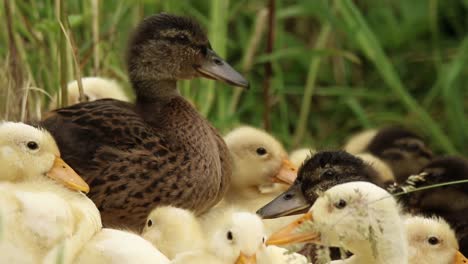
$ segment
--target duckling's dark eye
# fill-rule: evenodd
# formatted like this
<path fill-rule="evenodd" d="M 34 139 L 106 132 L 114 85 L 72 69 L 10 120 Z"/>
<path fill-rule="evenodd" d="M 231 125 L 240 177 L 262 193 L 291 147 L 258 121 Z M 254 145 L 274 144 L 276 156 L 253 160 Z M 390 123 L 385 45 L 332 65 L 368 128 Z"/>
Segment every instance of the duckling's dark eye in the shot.
<path fill-rule="evenodd" d="M 428 243 L 432 245 L 436 245 L 439 244 L 440 241 L 439 240 L 437 237 L 432 236 L 430 237 L 429 237 L 427 241 L 428 241 Z"/>
<path fill-rule="evenodd" d="M 233 235 L 231 231 L 228 231 L 227 234 L 227 239 L 231 241 L 233 240 Z"/>
<path fill-rule="evenodd" d="M 321 174 L 321 178 L 329 178 L 334 176 L 335 174 L 336 173 L 332 170 L 329 169 L 325 171 Z"/>
<path fill-rule="evenodd" d="M 33 141 L 29 141 L 27 144 L 27 147 L 31 150 L 35 150 L 39 148 L 37 147 L 39 147 L 37 143 Z"/>
<path fill-rule="evenodd" d="M 345 208 L 347 204 L 345 200 L 341 199 L 339 201 L 334 204 L 334 205 L 337 209 L 341 209 Z"/>
<path fill-rule="evenodd" d="M 147 223 L 147 226 L 150 227 L 154 224 L 153 223 L 151 219 L 149 219 Z"/>
<path fill-rule="evenodd" d="M 261 147 L 260 147 L 256 149 L 256 153 L 261 156 L 265 155 L 266 153 L 267 155 L 267 152 L 265 148 Z"/>
<path fill-rule="evenodd" d="M 262 237 L 262 244 L 266 243 L 265 242 L 265 237 Z"/>

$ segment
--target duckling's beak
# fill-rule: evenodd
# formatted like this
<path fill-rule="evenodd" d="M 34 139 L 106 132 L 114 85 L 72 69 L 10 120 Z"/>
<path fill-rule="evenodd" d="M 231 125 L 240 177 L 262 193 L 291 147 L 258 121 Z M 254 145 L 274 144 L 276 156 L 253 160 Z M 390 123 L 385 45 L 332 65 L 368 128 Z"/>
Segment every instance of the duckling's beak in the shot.
<path fill-rule="evenodd" d="M 234 264 L 256 264 L 256 255 L 254 254 L 250 256 L 245 255 L 242 251 Z"/>
<path fill-rule="evenodd" d="M 460 252 L 458 251 L 455 257 L 454 264 L 464 264 L 468 263 L 468 259 Z"/>
<path fill-rule="evenodd" d="M 304 222 L 309 221 L 313 221 L 312 215 L 310 212 L 305 214 L 280 230 L 276 232 L 270 236 L 266 243 L 268 245 L 278 245 L 278 246 L 296 243 L 305 243 L 316 242 L 314 243 L 320 242 L 320 234 L 312 231 L 299 233 L 295 232 L 297 228 L 301 226 Z"/>
<path fill-rule="evenodd" d="M 297 176 L 297 167 L 295 167 L 292 163 L 292 162 L 287 159 L 282 160 L 282 165 L 279 170 L 278 174 L 274 176 L 272 180 L 276 183 L 280 183 L 288 185 L 292 185 L 294 182 Z"/>
<path fill-rule="evenodd" d="M 233 68 L 211 49 L 207 49 L 207 54 L 202 60 L 200 64 L 193 66 L 195 70 L 199 72 L 203 76 L 210 79 L 219 80 L 235 86 L 243 87 L 248 89 L 249 85 L 248 81 L 240 74 L 235 70 Z"/>
<path fill-rule="evenodd" d="M 294 184 L 286 191 L 280 195 L 272 201 L 257 211 L 256 213 L 264 219 L 268 219 L 291 215 L 299 214 L 307 212 L 311 206 L 307 201 L 303 195 L 300 184 Z"/>
<path fill-rule="evenodd" d="M 53 179 L 69 188 L 73 190 L 84 191 L 82 192 L 89 193 L 89 187 L 87 183 L 63 160 L 60 157 L 56 156 L 52 167 L 46 174 L 49 178 Z"/>

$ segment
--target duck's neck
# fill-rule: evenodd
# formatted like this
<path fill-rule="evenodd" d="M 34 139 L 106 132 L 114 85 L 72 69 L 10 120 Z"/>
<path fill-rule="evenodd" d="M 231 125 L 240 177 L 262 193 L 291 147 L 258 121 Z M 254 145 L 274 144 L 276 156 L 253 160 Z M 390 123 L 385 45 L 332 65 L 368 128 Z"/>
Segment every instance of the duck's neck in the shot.
<path fill-rule="evenodd" d="M 373 225 L 373 231 L 368 233 L 368 238 L 364 238 L 361 242 L 354 243 L 348 248 L 355 254 L 345 263 L 373 263 L 377 264 L 384 263 L 400 263 L 405 264 L 408 260 L 406 239 L 402 224 L 400 219 L 386 219 L 382 222 L 376 224 L 378 225 Z"/>
<path fill-rule="evenodd" d="M 143 117 L 147 122 L 153 123 L 157 124 L 162 115 L 160 114 L 162 110 L 172 99 L 177 98 L 181 98 L 179 92 L 177 88 L 177 84 L 176 80 L 166 80 L 149 79 L 145 80 L 132 80 L 132 84 L 135 90 L 136 96 L 136 106 L 137 110 Z"/>
<path fill-rule="evenodd" d="M 181 96 L 177 88 L 177 84 L 176 80 L 167 80 L 149 79 L 146 80 L 132 80 L 132 84 L 135 89 L 136 96 L 136 100 L 137 104 L 140 103 L 145 104 L 157 102 L 159 103 L 163 102 L 168 101 L 174 97 Z"/>

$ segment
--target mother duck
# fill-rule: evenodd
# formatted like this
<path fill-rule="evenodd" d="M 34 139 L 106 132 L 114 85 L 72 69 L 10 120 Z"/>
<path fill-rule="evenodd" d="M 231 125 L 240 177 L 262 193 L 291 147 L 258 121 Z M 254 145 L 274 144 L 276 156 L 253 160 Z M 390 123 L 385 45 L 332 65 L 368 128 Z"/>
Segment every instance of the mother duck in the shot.
<path fill-rule="evenodd" d="M 139 25 L 130 39 L 127 60 L 129 78 L 136 93 L 136 103 L 132 104 L 112 99 L 106 99 L 73 105 L 50 112 L 40 124 L 53 134 L 60 148 L 64 160 L 83 176 L 92 189 L 89 195 L 99 208 L 104 225 L 117 225 L 135 229 L 141 229 L 149 212 L 157 205 L 171 205 L 192 210 L 198 214 L 205 212 L 222 198 L 230 179 L 231 163 L 228 150 L 221 136 L 179 93 L 176 80 L 204 77 L 247 88 L 248 82 L 212 50 L 206 35 L 198 23 L 188 18 L 167 14 L 157 14 L 144 19 Z"/>

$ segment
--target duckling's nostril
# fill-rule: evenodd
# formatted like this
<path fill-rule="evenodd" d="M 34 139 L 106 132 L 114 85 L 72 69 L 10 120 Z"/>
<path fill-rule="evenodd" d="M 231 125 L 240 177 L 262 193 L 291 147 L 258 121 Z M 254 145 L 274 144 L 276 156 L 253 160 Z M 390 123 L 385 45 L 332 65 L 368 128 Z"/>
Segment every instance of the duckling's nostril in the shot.
<path fill-rule="evenodd" d="M 289 200 L 293 198 L 295 196 L 292 194 L 288 194 L 290 193 L 286 194 L 284 197 L 284 200 Z"/>
<path fill-rule="evenodd" d="M 223 65 L 223 61 L 217 58 L 214 58 L 213 61 L 216 65 Z"/>

